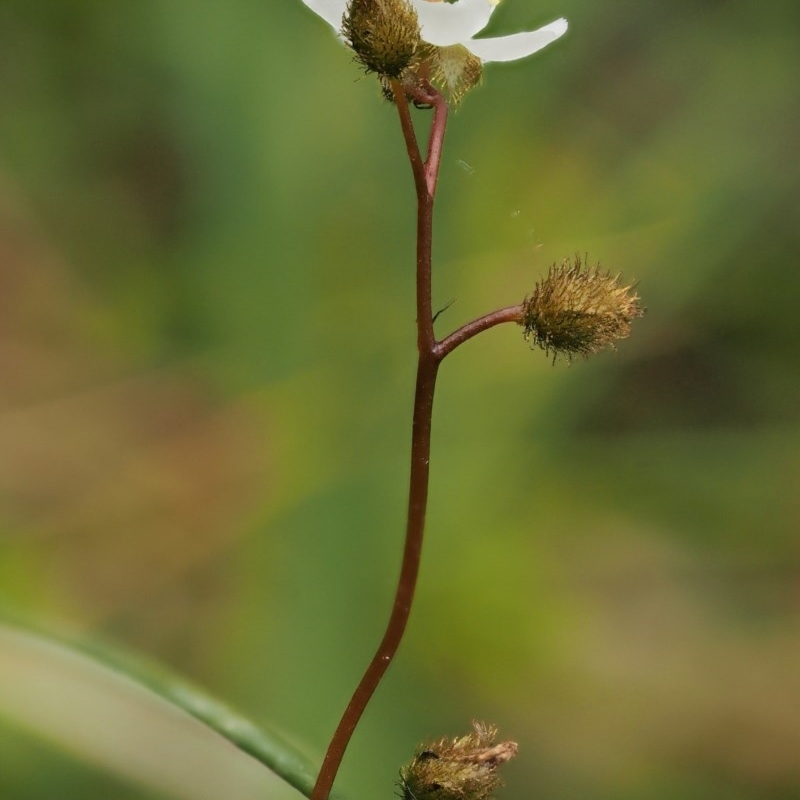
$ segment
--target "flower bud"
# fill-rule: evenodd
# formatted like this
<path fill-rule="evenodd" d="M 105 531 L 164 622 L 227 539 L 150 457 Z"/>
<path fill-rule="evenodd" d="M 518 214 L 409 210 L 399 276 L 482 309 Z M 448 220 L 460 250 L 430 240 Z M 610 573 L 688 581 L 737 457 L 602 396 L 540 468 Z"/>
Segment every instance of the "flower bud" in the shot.
<path fill-rule="evenodd" d="M 349 0 L 343 20 L 341 32 L 347 44 L 354 50 L 356 61 L 362 65 L 367 72 L 374 72 L 390 78 L 399 78 L 413 60 L 420 42 L 420 28 L 416 11 L 407 0 Z"/>
<path fill-rule="evenodd" d="M 493 791 L 503 783 L 496 773 L 498 766 L 514 757 L 518 750 L 517 744 L 509 741 L 494 745 L 497 729 L 493 726 L 473 721 L 473 732 L 462 737 L 446 738 L 419 747 L 410 763 L 401 769 L 399 786 L 403 800 L 489 800 Z"/>
<path fill-rule="evenodd" d="M 522 304 L 523 314 L 520 323 L 524 326 L 526 339 L 534 346 L 540 346 L 548 355 L 552 350 L 554 362 L 559 354 L 571 359 L 575 355 L 587 356 L 608 347 L 613 347 L 615 341 L 628 337 L 632 320 L 643 315 L 638 296 L 632 290 L 632 285 L 620 285 L 620 276 L 601 271 L 599 265 L 588 269 L 577 254 L 572 260 L 566 259 L 559 265 L 552 266 L 547 277 L 537 284 L 533 292 Z"/>

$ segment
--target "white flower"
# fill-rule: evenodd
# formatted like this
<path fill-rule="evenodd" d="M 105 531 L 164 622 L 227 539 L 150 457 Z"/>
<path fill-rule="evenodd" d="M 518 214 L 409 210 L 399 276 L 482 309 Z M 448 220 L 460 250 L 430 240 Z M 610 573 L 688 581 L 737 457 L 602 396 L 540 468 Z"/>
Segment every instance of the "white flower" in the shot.
<path fill-rule="evenodd" d="M 498 37 L 482 39 L 472 38 L 485 28 L 499 0 L 458 0 L 454 5 L 436 0 L 408 0 L 418 14 L 423 41 L 438 47 L 461 45 L 483 62 L 511 61 L 529 56 L 564 34 L 567 29 L 567 21 L 563 17 L 536 30 Z M 305 4 L 326 21 L 339 33 L 349 0 L 302 0 Z"/>

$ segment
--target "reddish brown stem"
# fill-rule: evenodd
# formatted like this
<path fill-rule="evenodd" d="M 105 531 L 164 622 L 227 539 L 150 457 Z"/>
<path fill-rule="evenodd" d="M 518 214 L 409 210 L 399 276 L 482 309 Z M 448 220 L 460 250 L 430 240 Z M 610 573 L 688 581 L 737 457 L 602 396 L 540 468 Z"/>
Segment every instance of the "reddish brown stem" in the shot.
<path fill-rule="evenodd" d="M 411 92 L 412 99 L 433 108 L 434 114 L 429 136 L 427 158 L 422 159 L 405 91 L 398 82 L 392 81 L 392 87 L 414 180 L 417 199 L 416 298 L 418 361 L 413 416 L 407 528 L 401 570 L 391 615 L 382 640 L 355 691 L 331 740 L 310 799 L 327 800 L 350 739 L 364 711 L 397 651 L 408 623 L 416 586 L 422 549 L 427 504 L 433 403 L 439 363 L 454 349 L 477 334 L 497 324 L 521 320 L 522 306 L 515 306 L 498 310 L 466 324 L 440 342 L 435 339 L 432 310 L 432 229 L 433 209 L 448 111 L 447 101 L 427 83 Z"/>
<path fill-rule="evenodd" d="M 523 316 L 524 312 L 522 304 L 500 309 L 485 315 L 464 325 L 436 344 L 436 351 L 440 361 L 461 344 L 478 334 L 501 323 L 514 322 L 519 323 Z"/>
<path fill-rule="evenodd" d="M 426 177 L 428 193 L 432 200 L 435 195 L 441 157 L 441 153 L 447 119 L 448 106 L 446 100 L 439 93 L 433 93 L 432 97 L 428 97 L 434 107 L 434 116 L 429 136 L 428 156 L 426 163 Z M 427 287 L 430 291 L 430 281 Z"/>
<path fill-rule="evenodd" d="M 431 289 L 432 219 L 434 199 L 447 117 L 447 103 L 432 87 L 425 85 L 414 98 L 433 106 L 434 112 L 427 157 L 423 163 L 404 91 L 396 81 L 392 86 L 414 179 L 417 201 L 416 293 L 418 362 L 414 403 L 407 526 L 402 565 L 391 616 L 381 643 L 353 695 L 331 740 L 310 800 L 327 800 L 350 739 L 368 703 L 397 651 L 407 626 L 417 582 L 423 539 L 427 503 L 432 415 L 436 377 L 441 359 L 433 329 Z"/>

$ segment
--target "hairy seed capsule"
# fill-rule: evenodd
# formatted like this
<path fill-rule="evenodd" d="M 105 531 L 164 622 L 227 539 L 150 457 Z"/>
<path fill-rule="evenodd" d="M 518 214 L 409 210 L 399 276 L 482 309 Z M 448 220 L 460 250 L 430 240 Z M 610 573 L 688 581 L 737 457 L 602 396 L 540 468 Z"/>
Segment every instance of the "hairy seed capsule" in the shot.
<path fill-rule="evenodd" d="M 554 361 L 560 354 L 570 359 L 576 355 L 588 356 L 614 344 L 618 340 L 629 337 L 632 320 L 643 315 L 638 295 L 632 291 L 632 285 L 620 285 L 620 276 L 601 271 L 599 266 L 586 267 L 579 255 L 552 266 L 547 277 L 536 285 L 533 292 L 523 303 L 523 316 L 520 322 L 525 328 L 525 337 L 532 345 L 553 353 Z"/>
<path fill-rule="evenodd" d="M 420 43 L 420 28 L 416 11 L 407 0 L 349 0 L 343 20 L 342 34 L 346 42 L 354 51 L 356 60 L 368 72 L 373 72 L 389 78 L 399 78 L 413 61 Z"/>
<path fill-rule="evenodd" d="M 424 745 L 418 748 L 412 761 L 401 769 L 399 785 L 402 800 L 490 800 L 492 792 L 502 784 L 496 769 L 517 754 L 517 744 L 513 742 L 494 743 L 497 732 L 496 727 L 473 721 L 473 732 L 462 737 L 444 738 Z"/>
<path fill-rule="evenodd" d="M 421 56 L 429 64 L 433 82 L 442 89 L 453 103 L 458 103 L 468 91 L 480 83 L 483 69 L 481 60 L 460 44 L 438 47 L 430 45 L 423 45 Z"/>

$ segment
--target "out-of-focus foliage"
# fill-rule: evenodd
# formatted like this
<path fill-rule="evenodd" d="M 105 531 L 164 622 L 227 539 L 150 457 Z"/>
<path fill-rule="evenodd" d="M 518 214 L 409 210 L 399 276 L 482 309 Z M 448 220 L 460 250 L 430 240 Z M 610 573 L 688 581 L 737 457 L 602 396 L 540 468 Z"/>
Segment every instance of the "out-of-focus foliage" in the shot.
<path fill-rule="evenodd" d="M 800 8 L 796 2 L 505 0 L 486 33 L 501 34 L 568 17 L 569 36 L 528 61 L 493 67 L 451 120 L 438 200 L 435 291 L 440 336 L 475 315 L 521 299 L 553 263 L 577 251 L 634 280 L 649 312 L 615 354 L 555 367 L 508 328 L 470 342 L 443 366 L 435 416 L 429 527 L 418 602 L 406 643 L 358 730 L 340 780 L 350 797 L 390 797 L 397 769 L 419 740 L 467 731 L 471 717 L 491 720 L 521 745 L 502 797 L 760 800 L 800 796 L 800 397 L 799 250 Z M 126 3 L 0 1 L 0 602 L 135 647 L 177 668 L 259 720 L 271 720 L 321 753 L 386 621 L 401 548 L 414 352 L 412 184 L 395 113 L 322 24 L 300 2 Z M 17 799 L 150 796 L 6 726 L 0 728 L 0 796 Z"/>

